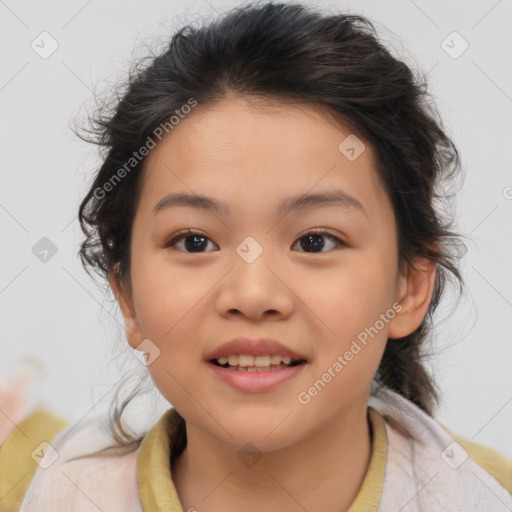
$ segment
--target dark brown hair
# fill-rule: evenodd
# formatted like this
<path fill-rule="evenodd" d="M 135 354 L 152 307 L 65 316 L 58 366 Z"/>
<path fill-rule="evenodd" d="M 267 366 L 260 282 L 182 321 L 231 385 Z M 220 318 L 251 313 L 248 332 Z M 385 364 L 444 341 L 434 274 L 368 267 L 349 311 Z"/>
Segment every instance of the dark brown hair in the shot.
<path fill-rule="evenodd" d="M 399 266 L 412 265 L 415 257 L 425 257 L 435 261 L 437 270 L 434 293 L 428 312 L 418 329 L 402 339 L 389 341 L 374 380 L 374 385 L 388 387 L 410 400 L 432 416 L 440 392 L 425 366 L 426 346 L 432 327 L 432 316 L 441 299 L 448 276 L 456 279 L 461 291 L 464 284 L 458 269 L 457 249 L 465 246 L 451 229 L 453 220 L 448 214 L 452 197 L 445 186 L 453 184 L 462 172 L 457 149 L 447 135 L 427 90 L 426 77 L 395 57 L 380 40 L 372 23 L 361 15 L 325 14 L 302 5 L 265 3 L 236 8 L 218 19 L 198 26 L 187 25 L 176 32 L 162 53 L 144 60 L 133 68 L 122 92 L 111 105 L 105 104 L 91 120 L 91 127 L 81 137 L 100 146 L 103 151 L 103 162 L 79 208 L 79 220 L 85 236 L 79 253 L 86 270 L 93 269 L 105 279 L 116 264 L 121 281 L 130 292 L 130 235 L 139 195 L 144 159 L 136 163 L 107 191 L 104 184 L 112 181 L 136 150 L 155 137 L 155 129 L 193 99 L 199 106 L 232 96 L 293 102 L 321 106 L 371 145 L 377 157 L 377 171 L 393 205 L 398 231 Z M 137 443 L 121 426 L 121 413 L 136 393 L 136 389 L 121 405 L 116 404 L 112 412 L 112 425 L 118 432 L 116 439 L 126 444 Z"/>

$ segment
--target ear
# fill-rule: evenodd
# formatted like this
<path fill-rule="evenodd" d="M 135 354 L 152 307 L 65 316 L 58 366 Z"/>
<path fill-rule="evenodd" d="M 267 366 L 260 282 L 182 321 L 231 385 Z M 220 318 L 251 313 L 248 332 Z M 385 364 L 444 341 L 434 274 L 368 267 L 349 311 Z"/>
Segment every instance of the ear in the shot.
<path fill-rule="evenodd" d="M 415 331 L 419 326 L 423 320 L 427 312 L 432 298 L 436 276 L 436 265 L 435 261 L 425 258 L 421 258 L 414 261 L 414 268 L 408 266 L 405 271 L 401 272 L 398 279 L 397 294 L 396 300 L 401 304 L 402 309 L 396 313 L 395 317 L 391 321 L 389 325 L 388 338 L 397 339 L 405 337 Z"/>
<path fill-rule="evenodd" d="M 130 293 L 126 291 L 119 278 L 116 265 L 109 271 L 108 278 L 109 282 L 118 303 L 125 322 L 125 331 L 126 337 L 130 346 L 135 349 L 140 345 L 144 338 L 141 333 L 138 325 L 131 295 Z"/>

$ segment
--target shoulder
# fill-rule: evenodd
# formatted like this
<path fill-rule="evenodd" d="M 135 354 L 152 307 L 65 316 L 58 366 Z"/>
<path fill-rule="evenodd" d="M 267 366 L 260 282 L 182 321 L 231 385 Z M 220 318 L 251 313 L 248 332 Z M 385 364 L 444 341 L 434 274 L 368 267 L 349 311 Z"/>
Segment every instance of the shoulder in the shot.
<path fill-rule="evenodd" d="M 431 416 L 403 396 L 387 388 L 383 388 L 372 398 L 379 413 L 384 416 L 388 443 L 388 454 L 386 470 L 387 477 L 384 484 L 380 503 L 395 504 L 401 500 L 397 496 L 414 493 L 419 484 L 427 490 L 417 495 L 418 504 L 431 505 L 431 501 L 440 505 L 439 509 L 466 512 L 471 511 L 496 510 L 504 504 L 512 510 L 512 461 L 491 448 L 469 440 L 453 432 L 444 425 L 440 418 Z M 404 474 L 415 475 L 411 478 L 404 478 Z"/>
<path fill-rule="evenodd" d="M 508 492 L 512 494 L 512 459 L 508 458 L 504 456 L 494 449 L 485 445 L 471 441 L 450 430 L 445 424 L 438 422 L 468 454 L 468 456 L 500 483 Z"/>
<path fill-rule="evenodd" d="M 34 411 L 17 425 L 13 427 L 8 436 L 0 447 L 0 512 L 6 511 L 19 510 L 21 504 L 40 462 L 55 436 L 69 423 L 64 419 L 42 408 Z"/>
<path fill-rule="evenodd" d="M 55 436 L 50 446 L 41 459 L 21 504 L 20 512 L 63 512 L 69 510 L 69 505 L 73 504 L 73 510 L 83 512 L 106 510 L 110 512 L 141 512 L 137 489 L 136 474 L 137 447 L 125 447 L 118 444 L 104 424 L 105 417 L 101 414 L 94 413 L 70 423 Z"/>

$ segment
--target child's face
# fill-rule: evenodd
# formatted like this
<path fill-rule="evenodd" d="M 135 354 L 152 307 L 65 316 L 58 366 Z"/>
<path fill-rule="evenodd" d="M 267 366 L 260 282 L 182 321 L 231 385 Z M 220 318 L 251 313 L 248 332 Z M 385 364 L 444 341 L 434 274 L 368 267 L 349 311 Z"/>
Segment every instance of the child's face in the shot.
<path fill-rule="evenodd" d="M 282 105 L 276 110 L 263 113 L 252 110 L 245 101 L 232 99 L 199 108 L 179 123 L 147 157 L 144 184 L 133 227 L 131 271 L 134 309 L 122 302 L 128 339 L 132 348 L 149 338 L 161 353 L 148 367 L 159 390 L 191 425 L 236 448 L 250 441 L 263 450 L 290 445 L 355 411 L 365 410 L 371 383 L 389 337 L 406 335 L 418 326 L 426 309 L 406 322 L 392 306 L 407 293 L 406 283 L 398 273 L 397 234 L 392 205 L 374 169 L 374 156 L 369 146 L 352 162 L 337 148 L 351 131 L 338 127 L 310 107 Z M 264 391 L 243 391 L 222 380 L 206 357 L 225 342 L 237 337 L 272 338 L 308 360 L 292 377 Z M 331 193 L 339 189 L 359 200 L 363 209 L 329 202 L 283 214 L 275 209 L 285 198 L 308 194 Z M 230 214 L 183 206 L 172 206 L 153 213 L 154 206 L 169 193 L 204 195 L 229 204 Z M 187 227 L 208 238 L 183 240 L 173 248 L 164 245 Z M 319 227 L 329 233 L 309 239 L 303 236 Z M 345 245 L 341 246 L 327 235 L 338 237 Z M 260 247 L 262 252 L 254 261 L 250 259 Z"/>

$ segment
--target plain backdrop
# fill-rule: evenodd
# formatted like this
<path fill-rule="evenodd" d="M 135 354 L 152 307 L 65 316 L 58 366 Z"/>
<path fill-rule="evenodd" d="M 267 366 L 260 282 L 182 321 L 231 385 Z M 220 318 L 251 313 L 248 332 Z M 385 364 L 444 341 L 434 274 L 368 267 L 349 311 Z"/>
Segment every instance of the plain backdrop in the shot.
<path fill-rule="evenodd" d="M 212 18 L 242 2 L 69 0 L 65 2 L 0 0 L 1 65 L 0 70 L 1 155 L 0 232 L 2 243 L 0 271 L 0 372 L 7 373 L 24 355 L 36 356 L 43 364 L 46 372 L 40 390 L 41 401 L 53 411 L 69 419 L 81 418 L 110 404 L 117 381 L 127 372 L 140 372 L 140 362 L 134 357 L 126 363 L 116 354 L 123 341 L 122 323 L 115 302 L 84 273 L 77 256 L 81 235 L 77 219 L 78 205 L 100 161 L 95 147 L 79 141 L 70 130 L 73 119 L 83 117 L 93 105 L 94 92 L 106 92 L 117 80 L 124 79 L 133 59 L 146 53 L 145 44 L 161 49 L 178 26 L 198 20 Z M 468 250 L 462 270 L 467 286 L 465 295 L 456 305 L 454 293 L 447 294 L 436 330 L 434 370 L 442 390 L 443 402 L 437 417 L 461 436 L 495 448 L 512 458 L 512 339 L 509 328 L 512 317 L 512 170 L 512 68 L 511 1 L 385 1 L 309 2 L 329 12 L 344 11 L 367 15 L 376 25 L 384 41 L 409 64 L 428 71 L 430 88 L 447 127 L 461 153 L 467 179 L 456 201 L 456 229 L 468 237 Z M 154 413 L 157 417 L 169 404 L 160 400 Z M 41 261 L 41 250 L 47 250 L 47 261 Z"/>

